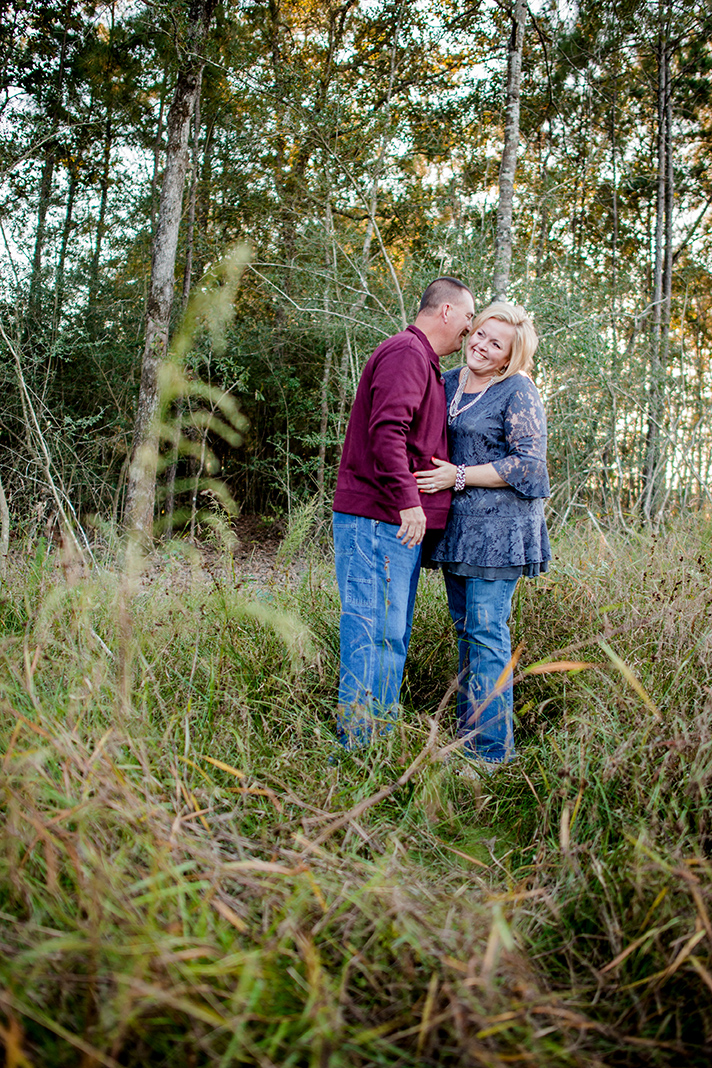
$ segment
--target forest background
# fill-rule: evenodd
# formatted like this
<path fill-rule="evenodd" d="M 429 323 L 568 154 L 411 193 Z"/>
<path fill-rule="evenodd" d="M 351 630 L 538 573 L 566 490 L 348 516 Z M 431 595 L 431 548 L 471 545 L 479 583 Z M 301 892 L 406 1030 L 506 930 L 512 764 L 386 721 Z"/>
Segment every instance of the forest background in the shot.
<path fill-rule="evenodd" d="M 692 0 L 584 0 L 579 4 L 426 0 L 189 0 L 185 3 L 0 0 L 0 958 L 0 1039 L 7 1068 L 233 1064 L 366 1068 L 376 1065 L 708 1066 L 712 1052 L 712 728 L 712 537 L 710 523 L 712 13 Z M 468 280 L 479 306 L 502 292 L 531 311 L 541 337 L 535 377 L 548 411 L 554 567 L 536 583 L 519 583 L 513 615 L 518 762 L 490 779 L 461 779 L 451 716 L 456 647 L 439 577 L 422 576 L 398 731 L 356 758 L 333 754 L 339 606 L 325 531 L 339 450 L 360 370 L 375 345 L 413 318 L 425 283 L 444 272 Z M 233 535 L 247 515 L 287 535 L 257 578 Z"/>
<path fill-rule="evenodd" d="M 15 527 L 45 523 L 63 511 L 81 524 L 122 519 L 137 408 L 151 281 L 151 249 L 158 225 L 172 105 L 184 108 L 173 136 L 189 140 L 179 192 L 174 298 L 162 301 L 161 314 L 175 332 L 193 286 L 239 242 L 248 248 L 233 319 L 220 346 L 200 328 L 185 353 L 186 374 L 235 399 L 244 417 L 242 445 L 220 445 L 210 427 L 210 403 L 184 390 L 177 402 L 188 454 L 171 456 L 170 433 L 164 435 L 165 470 L 158 478 L 158 515 L 207 503 L 195 481 L 219 471 L 242 511 L 286 515 L 311 498 L 325 508 L 360 367 L 377 342 L 413 318 L 423 285 L 442 272 L 466 278 L 482 306 L 492 294 L 509 52 L 517 16 L 522 22 L 518 149 L 508 296 L 529 308 L 542 338 L 536 375 L 550 415 L 553 526 L 581 515 L 619 523 L 639 514 L 650 520 L 709 504 L 710 445 L 706 414 L 710 385 L 710 20 L 703 4 L 630 2 L 512 9 L 500 4 L 247 2 L 231 4 L 83 4 L 67 2 L 1 4 L 2 289 L 0 475 Z"/>

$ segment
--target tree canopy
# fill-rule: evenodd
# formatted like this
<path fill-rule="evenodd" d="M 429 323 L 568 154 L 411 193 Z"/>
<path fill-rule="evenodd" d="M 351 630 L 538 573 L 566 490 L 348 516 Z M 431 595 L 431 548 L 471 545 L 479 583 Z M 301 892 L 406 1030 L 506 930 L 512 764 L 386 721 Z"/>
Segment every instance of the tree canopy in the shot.
<path fill-rule="evenodd" d="M 377 342 L 413 317 L 423 285 L 442 272 L 463 277 L 484 305 L 492 294 L 513 5 L 441 0 L 221 0 L 200 45 L 201 81 L 190 128 L 169 330 L 177 331 L 190 289 L 238 243 L 251 247 L 223 345 L 199 327 L 186 354 L 185 373 L 218 392 L 185 397 L 176 410 L 192 447 L 178 458 L 177 497 L 200 485 L 209 445 L 236 500 L 247 511 L 288 511 L 310 497 L 326 503 L 359 368 Z M 710 503 L 710 315 L 712 17 L 706 5 L 688 0 L 584 0 L 576 6 L 543 3 L 527 11 L 521 50 L 519 142 L 512 203 L 512 257 L 508 295 L 531 311 L 542 338 L 536 375 L 549 415 L 553 520 L 585 515 L 600 523 L 651 519 Z M 191 4 L 2 0 L 0 4 L 0 376 L 0 473 L 15 522 L 45 522 L 61 506 L 80 521 L 121 516 L 132 448 L 154 240 L 166 160 L 169 111 L 190 47 Z M 227 443 L 211 431 L 208 397 L 228 393 L 246 418 L 241 444 Z M 166 508 L 166 473 L 159 477 L 159 509 Z"/>

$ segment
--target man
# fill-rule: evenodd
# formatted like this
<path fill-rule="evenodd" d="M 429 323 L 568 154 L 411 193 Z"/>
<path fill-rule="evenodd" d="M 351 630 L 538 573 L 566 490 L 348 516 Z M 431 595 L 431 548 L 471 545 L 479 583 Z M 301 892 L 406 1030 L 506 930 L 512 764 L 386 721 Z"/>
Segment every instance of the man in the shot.
<path fill-rule="evenodd" d="M 473 296 L 469 288 L 457 279 L 442 276 L 430 284 L 423 294 L 415 324 L 379 345 L 366 364 L 361 377 L 346 434 L 333 507 L 333 522 L 337 579 L 341 601 L 340 640 L 341 657 L 337 736 L 346 749 L 366 747 L 375 729 L 390 730 L 397 716 L 403 671 L 410 635 L 425 529 L 444 529 L 450 502 L 450 490 L 420 497 L 413 472 L 432 467 L 431 458 L 447 456 L 446 405 L 439 358 L 457 350 L 470 330 L 474 314 Z"/>

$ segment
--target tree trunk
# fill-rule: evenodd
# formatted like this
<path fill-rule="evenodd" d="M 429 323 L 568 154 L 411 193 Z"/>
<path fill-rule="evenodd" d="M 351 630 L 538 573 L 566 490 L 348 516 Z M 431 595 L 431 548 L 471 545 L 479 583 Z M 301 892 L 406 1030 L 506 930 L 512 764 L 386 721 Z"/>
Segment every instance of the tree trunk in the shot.
<path fill-rule="evenodd" d="M 369 295 L 368 275 L 371 261 L 371 248 L 375 228 L 374 221 L 378 197 L 378 176 L 372 184 L 369 215 L 361 254 L 360 271 L 362 287 L 360 292 L 349 308 L 349 321 L 354 320 L 358 314 L 363 308 Z M 349 376 L 353 355 L 349 328 L 347 324 L 344 344 L 342 349 L 340 365 L 340 379 L 339 383 L 340 393 L 337 427 L 337 437 L 341 438 L 343 424 L 345 419 L 347 402 L 349 398 Z"/>
<path fill-rule="evenodd" d="M 205 131 L 203 143 L 203 156 L 197 189 L 196 216 L 196 230 L 200 239 L 194 249 L 194 267 L 196 276 L 202 276 L 204 269 L 204 251 L 208 246 L 209 211 L 210 203 L 209 194 L 212 184 L 212 158 L 215 141 L 215 129 L 216 119 L 214 113 L 205 123 Z"/>
<path fill-rule="evenodd" d="M 99 332 L 99 318 L 96 305 L 99 282 L 102 247 L 106 229 L 106 217 L 111 168 L 111 153 L 113 145 L 112 103 L 110 98 L 105 127 L 105 136 L 100 184 L 100 203 L 96 231 L 95 243 L 90 267 L 89 286 L 87 305 L 87 329 L 89 337 L 92 341 L 96 340 Z"/>
<path fill-rule="evenodd" d="M 550 222 L 549 218 L 548 187 L 549 183 L 548 164 L 550 149 L 548 143 L 548 132 L 545 127 L 540 135 L 544 140 L 544 144 L 540 152 L 540 184 L 541 188 L 540 203 L 539 234 L 537 244 L 535 274 L 537 278 L 541 278 L 543 273 L 549 233 Z"/>
<path fill-rule="evenodd" d="M 188 161 L 188 135 L 199 86 L 199 78 L 204 62 L 200 54 L 217 0 L 193 0 L 189 9 L 189 29 L 187 45 L 167 121 L 168 140 L 147 304 L 145 342 L 134 436 L 134 447 L 127 489 L 126 526 L 147 538 L 152 538 L 158 451 L 158 435 L 156 420 L 159 404 L 158 376 L 161 365 L 167 357 L 169 324 L 174 292 L 174 276 L 185 180 Z"/>
<path fill-rule="evenodd" d="M 6 564 L 9 547 L 10 515 L 6 497 L 1 477 L 0 478 L 0 574 L 5 575 L 6 571 Z"/>
<path fill-rule="evenodd" d="M 73 223 L 73 211 L 78 181 L 78 175 L 76 167 L 72 166 L 69 172 L 69 186 L 58 263 L 55 280 L 55 296 L 52 327 L 52 345 L 55 345 L 61 320 L 64 298 L 65 275 L 67 251 Z"/>
<path fill-rule="evenodd" d="M 319 442 L 317 476 L 317 517 L 322 520 L 324 511 L 326 454 L 329 419 L 329 388 L 333 358 L 333 344 L 330 340 L 325 358 L 321 385 Z"/>
<path fill-rule="evenodd" d="M 670 50 L 668 49 L 666 57 L 666 90 L 665 109 L 666 129 L 665 152 L 665 246 L 663 268 L 662 303 L 661 327 L 662 331 L 662 359 L 663 367 L 667 366 L 670 344 L 670 332 L 672 289 L 673 247 L 674 170 L 672 130 L 672 91 L 670 65 Z"/>
<path fill-rule="evenodd" d="M 394 134 L 390 128 L 393 94 L 397 64 L 397 54 L 401 28 L 401 21 L 404 9 L 402 4 L 399 8 L 390 50 L 390 65 L 389 80 L 384 101 L 385 109 L 385 119 L 380 147 L 373 169 L 367 205 L 368 217 L 358 270 L 362 287 L 349 309 L 349 320 L 354 320 L 363 308 L 370 294 L 368 277 L 372 259 L 371 250 L 374 236 L 379 234 L 376 220 L 381 180 L 386 160 L 386 153 Z M 340 362 L 339 385 L 340 393 L 336 432 L 337 438 L 341 439 L 347 404 L 351 394 L 355 392 L 358 375 L 353 365 L 353 352 L 348 324 Z M 402 294 L 394 269 L 381 240 L 381 246 L 398 294 L 403 329 L 408 324 Z M 348 389 L 351 370 L 353 390 Z M 334 261 L 334 272 L 336 277 L 336 261 Z"/>
<path fill-rule="evenodd" d="M 64 24 L 57 79 L 53 92 L 53 100 L 49 108 L 52 121 L 52 135 L 47 141 L 45 158 L 40 182 L 38 211 L 28 303 L 29 331 L 31 337 L 34 333 L 43 316 L 42 283 L 42 266 L 46 228 L 46 220 L 51 194 L 57 150 L 55 136 L 59 128 L 59 118 L 63 100 L 67 55 L 68 32 L 73 0 L 67 0 L 64 11 Z"/>
<path fill-rule="evenodd" d="M 611 404 L 610 413 L 610 449 L 616 471 L 615 486 L 608 484 L 611 506 L 614 510 L 622 527 L 626 527 L 622 506 L 623 473 L 618 441 L 618 423 L 619 419 L 617 393 L 619 369 L 618 336 L 618 302 L 617 298 L 618 272 L 619 218 L 618 191 L 617 144 L 618 92 L 617 67 L 617 53 L 613 58 L 614 67 L 610 115 L 611 188 L 612 198 L 611 204 L 612 220 L 611 243 L 611 295 L 610 299 L 611 339 L 611 367 L 612 389 L 609 383 L 609 392 Z"/>
<path fill-rule="evenodd" d="M 322 520 L 324 509 L 326 453 L 329 413 L 329 389 L 334 347 L 332 338 L 330 336 L 324 362 L 320 394 L 320 420 L 317 474 L 317 517 Z M 328 280 L 330 268 L 336 273 L 336 259 L 334 247 L 334 232 L 331 205 L 327 197 L 325 217 L 325 226 L 327 241 L 325 252 L 325 264 L 327 281 L 324 294 L 324 303 L 325 321 L 329 324 L 330 310 L 330 286 Z"/>
<path fill-rule="evenodd" d="M 46 231 L 46 219 L 50 200 L 55 163 L 54 154 L 54 147 L 51 142 L 44 162 L 40 182 L 37 221 L 28 303 L 29 332 L 32 337 L 37 330 L 42 317 L 42 266 L 44 246 Z"/>
<path fill-rule="evenodd" d="M 663 332 L 666 323 L 669 329 L 669 310 L 665 310 L 665 286 L 671 284 L 671 256 L 668 270 L 666 247 L 666 233 L 669 229 L 666 217 L 668 206 L 668 143 L 670 132 L 668 125 L 670 110 L 667 99 L 669 92 L 669 56 L 667 38 L 661 30 L 658 53 L 656 210 L 654 252 L 648 407 L 648 420 L 643 475 L 643 513 L 647 522 L 653 521 L 662 492 L 664 480 L 661 427 L 664 403 Z M 669 272 L 670 283 L 666 280 Z"/>
<path fill-rule="evenodd" d="M 184 316 L 188 303 L 192 280 L 198 177 L 198 159 L 201 119 L 200 114 L 200 98 L 202 83 L 202 67 L 198 74 L 193 126 L 193 146 L 191 176 L 186 234 L 186 254 L 183 279 L 181 312 Z M 182 398 L 175 401 L 173 416 L 173 434 L 170 446 L 171 453 L 166 475 L 165 521 L 164 535 L 168 538 L 172 538 L 175 507 L 175 488 L 183 411 Z"/>
<path fill-rule="evenodd" d="M 618 190 L 617 157 L 617 81 L 614 74 L 613 90 L 611 103 L 610 134 L 611 161 L 612 200 L 611 267 L 611 314 L 612 346 L 614 365 L 614 371 L 617 363 L 617 314 L 618 256 L 619 231 Z"/>
<path fill-rule="evenodd" d="M 198 179 L 198 163 L 201 120 L 200 113 L 200 98 L 202 83 L 202 67 L 198 74 L 194 116 L 194 129 L 191 176 L 186 234 L 186 254 L 184 270 L 182 297 L 182 311 L 185 312 L 189 297 L 192 280 Z"/>
<path fill-rule="evenodd" d="M 154 161 L 151 184 L 150 214 L 151 232 L 155 238 L 156 220 L 156 212 L 158 193 L 158 176 L 160 168 L 160 161 L 163 131 L 163 120 L 168 80 L 168 69 L 166 69 L 161 87 L 158 120 L 153 152 Z"/>
<path fill-rule="evenodd" d="M 499 175 L 499 198 L 495 244 L 495 256 L 492 300 L 505 300 L 509 283 L 512 255 L 512 220 L 513 194 L 519 138 L 521 67 L 527 8 L 525 0 L 516 0 L 512 20 L 512 28 L 509 48 L 506 96 L 504 143 Z"/>

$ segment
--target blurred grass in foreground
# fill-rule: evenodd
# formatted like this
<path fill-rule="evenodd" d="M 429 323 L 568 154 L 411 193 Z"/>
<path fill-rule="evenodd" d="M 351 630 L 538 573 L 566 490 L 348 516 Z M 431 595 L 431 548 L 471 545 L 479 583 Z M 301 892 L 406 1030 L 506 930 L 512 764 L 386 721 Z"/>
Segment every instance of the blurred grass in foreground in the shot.
<path fill-rule="evenodd" d="M 520 760 L 484 783 L 458 778 L 457 765 L 425 762 L 404 785 L 370 807 L 367 800 L 396 781 L 427 743 L 432 715 L 455 671 L 456 650 L 439 576 L 425 576 L 419 595 L 401 728 L 361 760 L 336 760 L 331 721 L 338 666 L 338 605 L 329 558 L 313 550 L 297 583 L 280 564 L 264 589 L 235 573 L 228 550 L 203 555 L 173 542 L 127 595 L 125 576 L 107 566 L 84 578 L 61 568 L 43 546 L 11 563 L 0 600 L 2 736 L 0 886 L 0 1036 L 8 1068 L 109 1065 L 140 1066 L 597 1065 L 707 1065 L 712 1051 L 711 817 L 712 541 L 707 528 L 606 539 L 587 528 L 560 539 L 555 570 L 537 583 L 520 583 L 514 614 L 514 639 L 526 641 L 516 693 Z M 439 724 L 439 743 L 451 740 L 451 708 Z M 594 664 L 584 670 L 560 670 L 567 662 Z"/>

